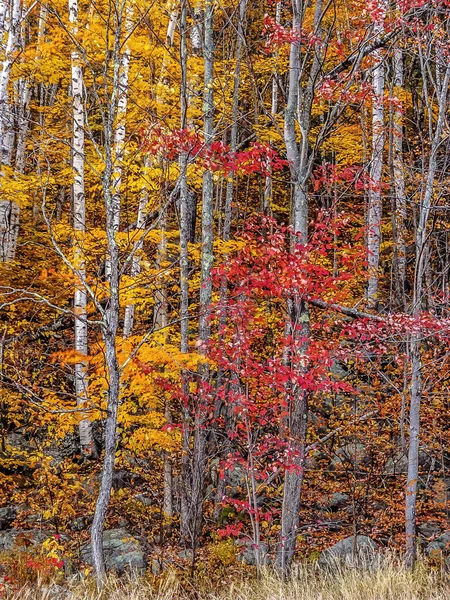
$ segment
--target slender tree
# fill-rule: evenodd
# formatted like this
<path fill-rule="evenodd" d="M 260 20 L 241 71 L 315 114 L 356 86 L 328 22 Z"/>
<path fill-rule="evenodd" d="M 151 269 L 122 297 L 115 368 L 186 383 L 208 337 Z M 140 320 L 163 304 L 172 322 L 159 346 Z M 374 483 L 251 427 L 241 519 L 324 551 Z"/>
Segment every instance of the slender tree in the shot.
<path fill-rule="evenodd" d="M 71 54 L 72 124 L 73 128 L 72 147 L 72 160 L 73 182 L 72 186 L 73 202 L 74 256 L 74 264 L 78 281 L 75 287 L 74 298 L 75 328 L 75 349 L 81 360 L 75 364 L 75 389 L 77 405 L 80 410 L 79 437 L 83 454 L 87 457 L 96 457 L 96 451 L 91 420 L 82 412 L 89 402 L 88 393 L 89 380 L 87 359 L 88 355 L 87 293 L 84 284 L 86 279 L 85 252 L 84 248 L 86 228 L 85 173 L 85 153 L 84 86 L 82 64 L 78 51 L 75 47 Z M 75 37 L 78 33 L 79 9 L 77 0 L 69 0 L 69 21 L 72 28 L 71 33 Z"/>

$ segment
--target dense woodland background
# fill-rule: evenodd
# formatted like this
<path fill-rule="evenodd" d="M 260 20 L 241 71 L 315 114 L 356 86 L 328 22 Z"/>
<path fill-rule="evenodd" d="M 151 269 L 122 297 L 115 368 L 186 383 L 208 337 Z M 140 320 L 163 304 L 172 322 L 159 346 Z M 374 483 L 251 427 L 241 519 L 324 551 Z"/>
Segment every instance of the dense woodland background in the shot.
<path fill-rule="evenodd" d="M 22 538 L 29 540 L 24 570 L 62 568 L 61 555 L 78 564 L 80 548 L 93 536 L 85 562 L 91 562 L 99 581 L 105 572 L 102 530 L 125 532 L 139 545 L 155 575 L 171 557 L 193 569 L 233 569 L 235 557 L 258 568 L 270 561 L 284 574 L 296 559 L 313 559 L 340 539 L 359 535 L 404 552 L 407 566 L 414 565 L 417 546 L 446 551 L 450 488 L 449 409 L 449 144 L 450 20 L 447 0 L 309 0 L 251 2 L 131 0 L 0 0 L 0 499 L 1 550 L 16 551 Z"/>

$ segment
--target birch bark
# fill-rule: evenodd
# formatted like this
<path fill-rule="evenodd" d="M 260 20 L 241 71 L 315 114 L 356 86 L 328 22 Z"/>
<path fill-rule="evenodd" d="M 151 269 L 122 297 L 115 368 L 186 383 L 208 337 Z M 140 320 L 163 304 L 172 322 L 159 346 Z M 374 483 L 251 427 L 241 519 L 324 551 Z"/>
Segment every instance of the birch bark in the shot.
<path fill-rule="evenodd" d="M 111 27 L 114 35 L 114 49 L 105 61 L 104 69 L 106 74 L 112 71 L 111 91 L 104 109 L 103 131 L 104 139 L 104 169 L 102 179 L 102 187 L 106 218 L 107 254 L 109 261 L 109 294 L 104 312 L 101 330 L 105 348 L 105 359 L 108 383 L 107 400 L 107 415 L 104 433 L 105 439 L 103 464 L 100 488 L 91 529 L 91 544 L 94 570 L 99 586 L 103 584 L 105 577 L 105 566 L 103 552 L 103 534 L 106 515 L 111 493 L 117 442 L 117 420 L 120 391 L 120 371 L 117 350 L 120 304 L 119 296 L 120 274 L 120 262 L 119 247 L 116 239 L 118 216 L 116 212 L 120 210 L 113 196 L 114 158 L 116 141 L 114 124 L 117 120 L 118 104 L 120 95 L 121 40 L 123 29 L 116 12 L 116 18 L 107 27 Z"/>
<path fill-rule="evenodd" d="M 3 164 L 9 165 L 11 160 L 14 136 L 13 131 L 13 122 L 8 93 L 8 88 L 12 66 L 18 47 L 21 10 L 21 0 L 13 0 L 10 9 L 7 40 L 0 72 L 0 170 Z M 5 262 L 15 259 L 15 257 L 19 226 L 20 209 L 17 203 L 1 199 L 1 182 L 0 184 L 0 261 Z M 3 1 L 0 5 L 0 35 L 4 32 L 9 3 Z"/>
<path fill-rule="evenodd" d="M 81 448 L 85 457 L 93 458 L 97 456 L 91 422 L 82 411 L 89 402 L 88 391 L 89 380 L 87 359 L 88 353 L 87 295 L 84 283 L 86 276 L 84 242 L 86 227 L 86 209 L 84 184 L 85 154 L 84 90 L 84 80 L 80 57 L 75 48 L 71 54 L 72 125 L 73 129 L 72 145 L 73 197 L 74 263 L 76 270 L 75 274 L 78 281 L 75 288 L 74 297 L 75 328 L 74 332 L 75 340 L 75 349 L 78 356 L 85 357 L 75 364 L 75 389 L 77 406 L 80 410 L 79 436 Z M 72 28 L 72 34 L 76 36 L 78 31 L 78 0 L 69 0 L 68 6 L 70 23 Z"/>
<path fill-rule="evenodd" d="M 125 47 L 120 59 L 118 80 L 116 125 L 114 133 L 114 153 L 112 183 L 113 193 L 112 192 L 113 212 L 113 225 L 116 233 L 119 231 L 121 214 L 121 197 L 126 135 L 126 120 L 128 97 L 129 67 L 130 63 L 130 48 L 126 41 Z M 118 12 L 118 26 L 120 30 L 124 30 L 126 39 L 131 34 L 133 25 L 132 22 L 132 10 L 130 6 L 125 9 L 125 2 L 123 2 Z M 109 256 L 107 256 L 105 266 L 105 276 L 108 281 L 111 271 L 111 266 Z M 122 18 L 125 22 L 125 26 L 122 28 Z"/>
<path fill-rule="evenodd" d="M 373 94 L 372 119 L 372 154 L 369 174 L 370 178 L 368 194 L 367 239 L 368 261 L 368 275 L 367 298 L 370 306 L 376 306 L 378 289 L 380 252 L 382 206 L 382 196 L 381 192 L 384 144 L 385 140 L 384 113 L 384 92 L 385 80 L 384 53 L 382 49 L 378 49 L 373 54 L 375 61 L 375 65 L 372 76 Z M 374 27 L 375 37 L 380 37 L 384 31 L 384 23 L 386 12 L 385 0 L 380 0 L 380 15 Z"/>

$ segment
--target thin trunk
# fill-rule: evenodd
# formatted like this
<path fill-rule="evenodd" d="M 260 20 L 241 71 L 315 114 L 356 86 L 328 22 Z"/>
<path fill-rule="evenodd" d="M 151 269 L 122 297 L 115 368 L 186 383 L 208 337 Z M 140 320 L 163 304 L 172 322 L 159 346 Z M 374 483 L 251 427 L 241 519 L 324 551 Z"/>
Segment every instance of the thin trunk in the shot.
<path fill-rule="evenodd" d="M 144 184 L 141 194 L 139 203 L 136 227 L 139 233 L 144 230 L 148 209 L 148 189 L 146 184 Z M 133 330 L 135 313 L 135 307 L 134 303 L 131 303 L 126 306 L 125 310 L 123 330 L 123 337 L 126 338 L 130 336 Z M 138 278 L 141 271 L 141 258 L 139 254 L 142 248 L 142 241 L 133 256 L 131 267 L 131 277 L 134 279 Z M 150 159 L 148 155 L 144 158 L 144 167 L 150 167 Z"/>
<path fill-rule="evenodd" d="M 409 437 L 408 466 L 405 499 L 406 565 L 412 569 L 416 559 L 416 511 L 418 484 L 418 465 L 420 437 L 420 411 L 422 391 L 422 365 L 421 360 L 420 337 L 418 333 L 412 333 L 411 338 L 410 349 L 411 371 L 411 393 L 409 423 Z M 424 197 L 420 207 L 419 220 L 416 235 L 416 267 L 414 287 L 413 315 L 418 317 L 422 309 L 423 287 L 425 267 L 425 262 L 427 254 L 427 227 L 435 185 L 435 177 L 438 165 L 437 156 L 442 139 L 450 78 L 450 65 L 448 65 L 445 72 L 441 87 L 437 92 L 439 111 L 435 131 L 432 140 Z"/>
<path fill-rule="evenodd" d="M 231 153 L 235 153 L 237 149 L 238 121 L 239 115 L 239 94 L 241 74 L 242 53 L 244 38 L 244 24 L 247 7 L 247 0 L 240 0 L 239 7 L 239 17 L 237 29 L 237 39 L 236 62 L 234 77 L 233 102 L 232 105 L 232 118 L 230 146 Z M 225 205 L 224 227 L 223 234 L 224 240 L 228 241 L 230 236 L 231 224 L 232 205 L 234 185 L 234 180 L 233 173 L 230 172 L 227 179 Z"/>
<path fill-rule="evenodd" d="M 404 309 L 406 305 L 405 292 L 406 262 L 406 227 L 407 209 L 403 155 L 403 108 L 401 99 L 398 96 L 397 91 L 402 93 L 404 84 L 403 67 L 403 53 L 401 48 L 394 49 L 394 86 L 397 97 L 393 117 L 393 140 L 392 147 L 393 179 L 395 194 L 395 209 L 394 213 L 396 238 L 394 242 L 395 253 L 394 262 L 394 278 L 397 300 Z"/>
<path fill-rule="evenodd" d="M 9 21 L 8 34 L 4 57 L 1 68 L 0 75 L 0 164 L 10 164 L 11 160 L 13 139 L 13 120 L 8 95 L 8 87 L 11 71 L 19 43 L 19 32 L 21 16 L 21 0 L 13 0 Z"/>
<path fill-rule="evenodd" d="M 384 51 L 380 49 L 374 52 L 375 65 L 372 76 L 373 94 L 372 119 L 372 149 L 368 198 L 367 244 L 368 256 L 368 275 L 367 298 L 370 306 L 376 306 L 378 289 L 379 274 L 382 206 L 382 196 L 381 192 L 383 160 L 383 153 L 385 138 L 384 115 L 384 88 L 385 82 Z M 382 11 L 379 21 L 375 24 L 374 31 L 378 38 L 383 34 L 385 13 L 384 0 L 380 0 Z"/>
<path fill-rule="evenodd" d="M 130 49 L 127 42 L 125 48 L 122 54 L 120 61 L 117 96 L 117 114 L 116 118 L 117 122 L 114 133 L 114 163 L 112 182 L 113 192 L 112 196 L 113 206 L 114 229 L 117 234 L 120 228 L 121 208 L 122 182 L 124 163 L 124 156 L 126 133 L 126 120 L 128 97 L 128 87 L 130 56 Z M 122 20 L 125 20 L 124 33 L 127 38 L 132 32 L 131 7 L 125 8 L 123 3 L 118 25 L 121 30 Z M 107 280 L 109 280 L 111 267 L 109 257 L 107 256 L 105 267 L 105 273 Z"/>
<path fill-rule="evenodd" d="M 96 451 L 91 422 L 82 411 L 89 402 L 88 393 L 89 384 L 87 358 L 88 354 L 87 301 L 86 289 L 83 284 L 86 278 L 84 240 L 86 229 L 86 211 L 84 177 L 85 158 L 84 119 L 84 89 L 83 72 L 79 55 L 77 51 L 73 50 L 71 56 L 72 120 L 73 128 L 72 149 L 73 193 L 74 264 L 76 269 L 77 282 L 74 295 L 75 331 L 75 350 L 79 356 L 85 357 L 75 364 L 75 389 L 77 406 L 80 410 L 79 436 L 82 453 L 86 457 L 96 457 Z M 78 27 L 78 0 L 68 0 L 69 18 L 72 28 L 72 32 L 76 34 Z"/>
<path fill-rule="evenodd" d="M 172 10 L 170 14 L 169 22 L 166 34 L 166 42 L 169 47 L 173 46 L 174 37 L 176 29 L 178 18 L 178 10 Z"/>
<path fill-rule="evenodd" d="M 14 202 L 0 200 L 0 262 L 7 262 L 15 259 L 16 250 L 19 227 L 19 222 L 20 210 L 18 205 Z"/>
<path fill-rule="evenodd" d="M 237 32 L 238 38 L 237 42 L 235 75 L 233 96 L 230 150 L 233 154 L 237 149 L 238 120 L 239 116 L 239 96 L 242 55 L 243 44 L 244 40 L 244 25 L 247 8 L 247 0 L 240 0 L 239 9 L 239 16 Z M 234 180 L 233 173 L 229 173 L 227 178 L 223 232 L 223 240 L 228 242 L 230 238 L 232 215 L 232 208 L 234 185 Z M 220 320 L 221 327 L 225 325 L 226 321 L 226 306 L 228 291 L 226 277 L 221 280 L 220 293 L 220 304 L 222 309 Z M 215 516 L 218 516 L 218 512 L 224 497 L 224 493 L 227 483 L 226 472 L 223 478 L 220 478 L 216 489 L 215 506 Z M 223 407 L 223 402 L 217 395 L 215 410 L 215 418 L 219 417 Z M 227 431 L 230 431 L 232 424 L 231 416 L 227 409 L 225 417 Z M 219 454 L 223 457 L 229 452 L 229 443 L 225 442 Z M 223 372 L 220 368 L 217 377 L 217 388 L 219 389 L 222 384 L 223 376 Z M 228 256 L 224 256 L 225 263 Z"/>
<path fill-rule="evenodd" d="M 193 421 L 193 442 L 189 461 L 184 462 L 182 476 L 186 492 L 183 496 L 181 531 L 182 537 L 194 550 L 194 556 L 201 530 L 203 514 L 204 482 L 206 463 L 206 434 L 204 428 L 205 415 L 202 398 L 199 398 L 194 408 Z M 203 177 L 202 198 L 202 237 L 199 336 L 199 351 L 205 354 L 210 335 L 209 313 L 212 291 L 211 271 L 213 263 L 213 175 L 210 170 L 206 170 Z M 212 0 L 207 0 L 204 11 L 204 80 L 203 113 L 205 147 L 211 146 L 214 136 L 214 99 L 213 90 L 214 50 L 214 34 L 213 29 L 214 5 Z M 203 393 L 201 387 L 209 378 L 209 367 L 204 363 L 199 369 L 199 387 L 200 395 Z"/>
<path fill-rule="evenodd" d="M 179 158 L 180 206 L 180 289 L 181 293 L 180 306 L 180 348 L 182 353 L 187 354 L 189 350 L 189 256 L 188 252 L 189 230 L 189 192 L 187 182 L 187 152 L 182 151 Z M 188 527 L 189 519 L 190 487 L 189 482 L 191 425 L 189 407 L 189 386 L 187 370 L 182 370 L 181 381 L 183 399 L 182 410 L 182 445 L 181 468 L 182 489 L 181 494 L 181 537 L 185 540 L 189 540 L 190 534 Z M 186 128 L 187 118 L 187 59 L 186 22 L 187 0 L 182 0 L 181 5 L 180 30 L 180 55 L 181 77 L 180 97 L 181 115 L 181 129 Z"/>
<path fill-rule="evenodd" d="M 8 36 L 0 72 L 0 170 L 3 164 L 9 165 L 11 161 L 13 141 L 13 121 L 8 94 L 8 88 L 11 70 L 18 48 L 21 11 L 21 0 L 13 0 L 9 19 Z M 19 205 L 14 202 L 1 199 L 1 180 L 0 183 L 0 262 L 14 261 L 18 237 L 20 210 Z M 0 33 L 3 33 L 9 3 L 1 2 L 0 7 Z"/>
<path fill-rule="evenodd" d="M 19 98 L 17 109 L 17 130 L 18 128 L 15 161 L 15 170 L 19 173 L 23 173 L 25 168 L 26 152 L 26 142 L 29 126 L 30 113 L 29 104 L 31 97 L 31 88 L 29 82 L 25 80 L 21 80 Z"/>
<path fill-rule="evenodd" d="M 306 245 L 308 238 L 309 205 L 308 185 L 312 164 L 312 155 L 309 143 L 309 137 L 311 126 L 311 118 L 316 82 L 321 66 L 321 42 L 316 42 L 307 84 L 302 89 L 301 45 L 297 40 L 290 45 L 289 68 L 289 87 L 284 126 L 284 135 L 287 157 L 290 163 L 291 177 L 293 184 L 293 203 L 291 220 L 294 232 L 292 244 Z M 289 418 L 283 423 L 289 459 L 285 469 L 283 498 L 280 536 L 278 541 L 276 566 L 285 577 L 290 570 L 296 546 L 303 479 L 306 435 L 308 420 L 308 393 L 297 385 L 288 384 Z M 288 318 L 286 324 L 286 333 L 293 338 L 293 347 L 287 351 L 285 359 L 294 371 L 306 371 L 306 354 L 309 346 L 310 326 L 309 311 L 307 306 L 300 298 L 297 291 L 288 301 Z M 304 14 L 304 6 L 300 0 L 294 0 L 293 5 L 293 30 L 301 30 Z M 323 0 L 316 0 L 314 17 L 315 34 L 318 40 L 321 38 L 321 22 L 323 14 Z M 301 134 L 301 140 L 297 143 L 297 125 Z"/>
<path fill-rule="evenodd" d="M 3 35 L 5 30 L 5 24 L 8 7 L 9 3 L 8 0 L 0 0 L 0 41 L 3 39 Z"/>
<path fill-rule="evenodd" d="M 273 194 L 273 189 L 272 172 L 266 176 L 264 190 L 264 202 L 263 209 L 264 213 L 270 215 L 271 213 L 271 206 Z M 271 115 L 274 119 L 278 109 L 278 80 L 279 76 L 276 66 L 272 75 L 271 105 Z M 276 4 L 276 23 L 279 24 L 281 17 L 281 3 L 279 0 Z M 275 61 L 278 62 L 278 51 L 275 54 Z"/>
<path fill-rule="evenodd" d="M 121 92 L 121 40 L 123 32 L 120 26 L 120 17 L 114 25 L 114 48 L 104 65 L 105 75 L 112 69 L 111 93 L 104 111 L 104 171 L 102 177 L 102 188 L 106 217 L 107 255 L 110 263 L 109 280 L 109 295 L 104 313 L 101 330 L 105 348 L 105 360 L 108 383 L 107 410 L 105 429 L 105 447 L 100 488 L 91 529 L 91 543 L 94 572 L 99 586 L 103 584 L 105 577 L 105 566 L 103 554 L 103 534 L 106 515 L 111 493 L 117 441 L 117 420 L 120 390 L 120 372 L 117 351 L 117 344 L 120 304 L 119 295 L 120 273 L 120 260 L 119 249 L 116 237 L 118 217 L 115 211 L 120 210 L 113 196 L 114 158 L 116 140 L 114 126 L 118 116 L 118 104 Z"/>

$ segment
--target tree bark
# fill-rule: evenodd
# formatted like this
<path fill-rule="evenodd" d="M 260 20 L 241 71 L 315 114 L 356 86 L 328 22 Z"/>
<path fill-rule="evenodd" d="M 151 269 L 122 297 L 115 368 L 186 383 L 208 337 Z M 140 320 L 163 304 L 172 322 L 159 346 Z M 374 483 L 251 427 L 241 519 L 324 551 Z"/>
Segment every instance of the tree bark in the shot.
<path fill-rule="evenodd" d="M 410 403 L 408 465 L 405 498 L 405 524 L 406 542 L 405 563 L 410 568 L 414 567 L 416 559 L 416 511 L 418 484 L 418 472 L 420 433 L 420 413 L 422 390 L 422 371 L 420 341 L 420 334 L 415 332 L 411 335 L 410 348 L 411 376 L 411 398 Z M 414 290 L 413 315 L 418 317 L 422 309 L 423 286 L 427 252 L 427 227 L 435 185 L 435 177 L 438 166 L 437 155 L 442 141 L 450 77 L 450 65 L 447 65 L 442 83 L 436 94 L 438 101 L 439 111 L 434 134 L 432 141 L 424 196 L 420 206 L 418 227 L 416 233 L 416 264 Z"/>
<path fill-rule="evenodd" d="M 306 244 L 308 239 L 309 206 L 308 185 L 314 154 L 309 147 L 309 137 L 311 126 L 311 114 L 317 78 L 321 67 L 320 60 L 321 52 L 320 42 L 316 43 L 306 86 L 302 89 L 302 63 L 300 55 L 301 47 L 299 41 L 293 41 L 290 46 L 289 67 L 289 89 L 284 124 L 284 139 L 290 167 L 293 190 L 293 204 L 291 218 L 294 233 L 292 241 L 293 246 Z M 276 566 L 285 577 L 290 570 L 296 546 L 303 477 L 308 410 L 308 393 L 292 382 L 288 387 L 289 418 L 283 425 L 287 448 L 288 463 L 285 469 L 281 527 L 277 550 Z M 306 369 L 306 354 L 309 343 L 309 312 L 306 303 L 300 298 L 298 289 L 288 301 L 288 318 L 286 324 L 286 334 L 291 335 L 294 341 L 293 346 L 286 354 L 286 362 L 291 364 L 292 369 Z M 304 15 L 304 7 L 300 0 L 293 2 L 293 29 L 298 32 L 302 26 Z M 323 0 L 316 0 L 314 19 L 315 36 L 320 40 L 323 11 Z M 296 126 L 301 132 L 301 141 L 297 142 Z"/>
<path fill-rule="evenodd" d="M 384 87 L 385 83 L 384 54 L 381 48 L 373 53 L 375 64 L 372 76 L 373 94 L 372 117 L 372 153 L 369 173 L 370 177 L 368 195 L 367 237 L 368 267 L 367 299 L 370 306 L 376 306 L 378 289 L 379 275 L 382 205 L 382 196 L 381 189 L 382 181 L 383 153 L 385 138 L 384 115 Z M 384 0 L 380 0 L 380 6 L 383 11 L 373 29 L 378 38 L 384 31 L 385 7 Z"/>
<path fill-rule="evenodd" d="M 199 395 L 193 408 L 193 414 L 188 416 L 192 427 L 192 448 L 190 441 L 188 450 L 188 430 L 184 431 L 184 452 L 189 451 L 189 460 L 185 460 L 182 466 L 182 478 L 184 491 L 182 498 L 181 531 L 182 538 L 194 549 L 194 556 L 201 531 L 203 514 L 204 482 L 206 463 L 206 434 L 204 425 L 205 421 L 205 399 L 201 396 L 205 393 L 202 387 L 209 379 L 209 368 L 206 363 L 199 366 Z M 210 335 L 209 313 L 212 291 L 211 271 L 213 263 L 213 173 L 207 169 L 203 175 L 202 198 L 202 240 L 199 331 L 198 340 L 200 352 L 205 354 Z M 207 0 L 204 11 L 204 84 L 203 107 L 204 137 L 205 147 L 211 146 L 214 136 L 214 105 L 213 82 L 214 58 L 214 35 L 213 31 L 214 5 L 212 0 Z"/>
<path fill-rule="evenodd" d="M 10 11 L 7 41 L 0 73 L 0 170 L 3 165 L 9 165 L 11 160 L 14 136 L 13 131 L 13 118 L 9 102 L 8 87 L 12 67 L 18 47 L 21 10 L 21 0 L 13 0 Z M 3 184 L 0 180 L 0 262 L 7 262 L 15 258 L 19 227 L 20 209 L 17 203 L 1 199 L 1 188 Z M 0 5 L 0 33 L 3 34 L 8 10 L 9 3 L 3 1 Z"/>
<path fill-rule="evenodd" d="M 11 161 L 13 141 L 13 119 L 10 107 L 8 95 L 8 87 L 10 76 L 16 53 L 19 48 L 19 32 L 21 16 L 21 0 L 13 0 L 10 15 L 7 40 L 4 59 L 2 63 L 0 74 L 0 164 L 5 164 L 9 165 Z"/>
<path fill-rule="evenodd" d="M 71 54 L 72 125 L 72 162 L 73 182 L 72 186 L 73 196 L 74 264 L 76 270 L 75 274 L 77 279 L 74 296 L 75 330 L 75 351 L 83 358 L 75 364 L 75 390 L 77 406 L 80 410 L 79 435 L 82 453 L 87 458 L 93 458 L 97 456 L 91 421 L 82 413 L 89 401 L 88 392 L 89 381 L 87 356 L 88 358 L 87 294 L 84 284 L 86 277 L 84 242 L 86 230 L 86 209 L 84 179 L 85 158 L 84 85 L 83 70 L 78 52 L 74 49 Z M 78 0 L 68 0 L 69 18 L 72 29 L 72 34 L 76 35 L 78 28 Z"/>
<path fill-rule="evenodd" d="M 393 117 L 393 141 L 392 145 L 393 179 L 395 194 L 395 205 L 394 216 L 395 226 L 394 255 L 394 278 L 397 301 L 401 307 L 406 308 L 405 288 L 406 268 L 406 236 L 407 202 L 405 184 L 405 175 L 403 157 L 403 110 L 402 101 L 397 94 L 397 90 L 401 93 L 404 85 L 403 64 L 403 53 L 401 48 L 395 48 L 393 60 L 394 76 L 394 89 L 397 97 Z"/>

